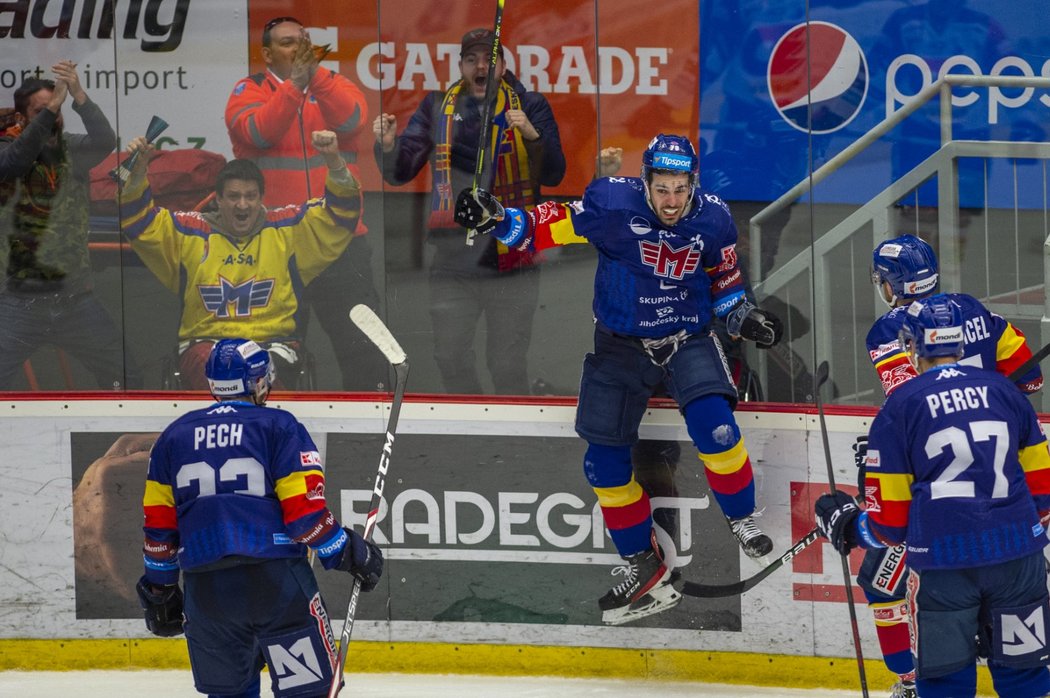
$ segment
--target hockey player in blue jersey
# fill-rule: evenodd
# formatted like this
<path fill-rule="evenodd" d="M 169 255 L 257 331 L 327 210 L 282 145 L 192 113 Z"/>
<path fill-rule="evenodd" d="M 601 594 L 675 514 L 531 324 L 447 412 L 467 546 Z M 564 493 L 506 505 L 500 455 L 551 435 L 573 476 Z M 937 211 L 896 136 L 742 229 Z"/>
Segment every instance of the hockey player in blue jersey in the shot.
<path fill-rule="evenodd" d="M 1050 453 L 1032 406 L 1020 391 L 1000 374 L 965 364 L 966 315 L 953 295 L 938 294 L 910 304 L 900 318 L 899 342 L 918 376 L 894 389 L 872 424 L 866 461 L 865 510 L 860 511 L 850 495 L 840 491 L 820 497 L 816 504 L 818 527 L 844 556 L 857 544 L 870 550 L 905 544 L 908 558 L 907 601 L 910 611 L 910 648 L 915 664 L 918 695 L 926 698 L 975 696 L 978 647 L 986 654 L 997 694 L 1014 698 L 1028 698 L 1050 694 L 1050 653 L 1045 632 L 1050 623 L 1043 549 L 1047 542 L 1045 523 L 1050 514 Z"/>
<path fill-rule="evenodd" d="M 383 571 L 383 555 L 377 546 L 338 522 L 326 505 L 321 457 L 306 429 L 289 412 L 264 407 L 275 375 L 269 354 L 252 341 L 227 338 L 215 344 L 206 364 L 206 376 L 218 405 L 190 412 L 176 420 L 162 433 L 151 451 L 144 499 L 145 573 L 136 586 L 149 631 L 161 637 L 186 633 L 195 686 L 199 692 L 219 697 L 248 698 L 260 696 L 260 670 L 267 664 L 274 696 L 327 696 L 337 655 L 329 619 L 306 553 L 314 549 L 324 568 L 346 571 L 361 581 L 363 592 L 374 589 Z M 178 587 L 181 569 L 185 598 Z"/>
<path fill-rule="evenodd" d="M 938 260 L 931 246 L 914 235 L 906 234 L 883 241 L 873 249 L 872 282 L 890 310 L 875 321 L 866 338 L 866 347 L 884 391 L 888 395 L 917 375 L 898 339 L 909 306 L 913 301 L 935 295 L 939 284 Z M 900 677 L 892 698 L 914 698 L 914 667 L 909 648 L 908 611 L 905 597 L 906 553 L 902 545 L 886 549 L 872 549 L 867 552 L 857 578 L 875 618 L 877 635 L 886 666 Z M 1032 356 L 1022 332 L 1002 317 L 988 311 L 977 299 L 963 293 L 947 294 L 958 305 L 963 318 L 965 349 L 963 364 L 995 370 L 1009 376 Z M 1027 394 L 1038 392 L 1044 379 L 1037 364 L 1016 382 L 1018 389 Z M 862 484 L 867 437 L 862 436 L 855 447 L 859 478 Z"/>
<path fill-rule="evenodd" d="M 575 431 L 588 443 L 583 470 L 597 497 L 612 540 L 626 567 L 626 578 L 598 601 L 604 623 L 619 624 L 673 607 L 682 598 L 670 583 L 671 572 L 655 539 L 649 498 L 634 476 L 630 453 L 653 388 L 662 381 L 680 407 L 714 496 L 746 555 L 756 559 L 772 551 L 772 540 L 754 523 L 755 491 L 751 463 L 733 413 L 738 397 L 721 346 L 711 331 L 713 315 L 725 319 L 729 332 L 769 348 L 781 340 L 781 321 L 747 298 L 736 254 L 737 231 L 725 202 L 698 187 L 699 161 L 687 137 L 660 134 L 652 140 L 643 155 L 641 177 L 605 177 L 592 181 L 581 200 L 566 204 L 547 201 L 530 210 L 504 209 L 489 192 L 464 190 L 457 201 L 456 221 L 465 227 L 488 233 L 512 248 L 539 250 L 563 244 L 590 243 L 599 251 L 594 286 L 594 351 L 585 357 Z"/>

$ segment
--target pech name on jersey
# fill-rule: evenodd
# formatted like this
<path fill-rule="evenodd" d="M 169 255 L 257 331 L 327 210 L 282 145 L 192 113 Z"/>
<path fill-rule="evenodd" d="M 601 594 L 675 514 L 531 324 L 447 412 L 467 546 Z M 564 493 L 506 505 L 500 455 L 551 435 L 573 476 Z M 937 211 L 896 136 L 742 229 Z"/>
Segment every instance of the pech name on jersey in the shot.
<path fill-rule="evenodd" d="M 970 409 L 989 408 L 987 386 L 972 386 L 963 388 L 956 388 L 926 395 L 926 401 L 932 417 L 937 417 L 939 412 L 949 414 Z"/>
<path fill-rule="evenodd" d="M 240 445 L 243 437 L 243 424 L 238 424 L 219 423 L 194 428 L 194 449 L 207 448 L 221 448 Z"/>

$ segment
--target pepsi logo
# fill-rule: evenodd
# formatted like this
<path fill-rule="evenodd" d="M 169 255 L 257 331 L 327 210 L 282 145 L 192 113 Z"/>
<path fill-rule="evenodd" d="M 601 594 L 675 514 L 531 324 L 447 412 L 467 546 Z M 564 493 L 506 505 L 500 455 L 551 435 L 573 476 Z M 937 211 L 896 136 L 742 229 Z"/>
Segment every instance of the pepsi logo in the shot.
<path fill-rule="evenodd" d="M 772 50 L 767 70 L 767 82 L 772 102 L 783 119 L 798 130 L 818 134 L 830 133 L 841 129 L 856 117 L 864 102 L 869 84 L 868 66 L 859 44 L 846 30 L 826 22 L 810 22 L 796 25 L 782 36 Z"/>

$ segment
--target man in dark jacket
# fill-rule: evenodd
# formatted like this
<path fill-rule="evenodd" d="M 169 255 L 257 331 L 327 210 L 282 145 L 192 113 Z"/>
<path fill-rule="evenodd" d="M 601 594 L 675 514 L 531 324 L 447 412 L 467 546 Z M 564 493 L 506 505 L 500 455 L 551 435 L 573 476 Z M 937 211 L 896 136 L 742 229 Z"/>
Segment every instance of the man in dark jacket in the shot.
<path fill-rule="evenodd" d="M 0 137 L 0 231 L 6 251 L 6 271 L 0 298 L 0 389 L 11 389 L 16 371 L 40 346 L 47 344 L 59 347 L 78 359 L 93 375 L 100 389 L 141 388 L 141 376 L 135 362 L 125 352 L 121 332 L 92 292 L 91 269 L 88 248 L 89 171 L 112 151 L 116 144 L 116 135 L 99 107 L 84 93 L 73 61 L 61 61 L 53 67 L 55 81 L 28 77 L 13 95 L 19 123 Z M 73 97 L 73 109 L 84 123 L 87 134 L 65 134 L 61 106 L 69 95 Z"/>
<path fill-rule="evenodd" d="M 456 193 L 473 184 L 477 163 L 494 33 L 476 28 L 463 36 L 459 66 L 463 77 L 444 92 L 429 92 L 399 136 L 394 115 L 382 113 L 373 122 L 376 161 L 387 184 L 399 185 L 409 182 L 430 161 L 433 185 L 426 239 L 433 254 L 429 268 L 430 310 L 434 333 L 434 355 L 446 392 L 478 394 L 482 392 L 473 349 L 476 324 L 484 314 L 487 328 L 486 359 L 496 393 L 528 395 L 527 357 L 540 280 L 535 253 L 510 250 L 490 237 L 468 247 L 463 230 L 453 220 Z M 540 186 L 556 186 L 564 177 L 566 166 L 557 125 L 548 101 L 540 94 L 528 91 L 505 66 L 501 45 L 495 67 L 496 88 L 491 108 L 490 140 L 478 186 L 492 191 L 506 206 L 531 208 L 540 201 Z"/>

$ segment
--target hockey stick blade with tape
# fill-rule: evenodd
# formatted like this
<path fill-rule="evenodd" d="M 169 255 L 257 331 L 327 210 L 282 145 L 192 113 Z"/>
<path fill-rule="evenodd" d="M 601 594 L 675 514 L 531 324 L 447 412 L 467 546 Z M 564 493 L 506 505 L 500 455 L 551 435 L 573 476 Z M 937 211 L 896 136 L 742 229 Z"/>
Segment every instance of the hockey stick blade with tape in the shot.
<path fill-rule="evenodd" d="M 409 367 L 406 354 L 388 329 L 370 307 L 358 304 L 350 312 L 351 319 L 384 355 L 393 366 L 395 373 L 395 389 L 386 428 L 384 444 L 380 456 L 379 464 L 365 525 L 363 536 L 366 540 L 371 540 L 376 523 L 389 466 L 401 406 L 405 390 Z M 353 628 L 358 599 L 361 591 L 361 581 L 354 578 L 343 628 L 340 638 L 338 656 L 328 694 L 328 698 L 336 698 L 341 690 L 348 652 L 348 647 Z"/>
<path fill-rule="evenodd" d="M 406 354 L 384 324 L 371 308 L 363 304 L 357 304 L 350 312 L 350 318 L 384 355 L 391 365 L 396 365 L 406 361 Z"/>

